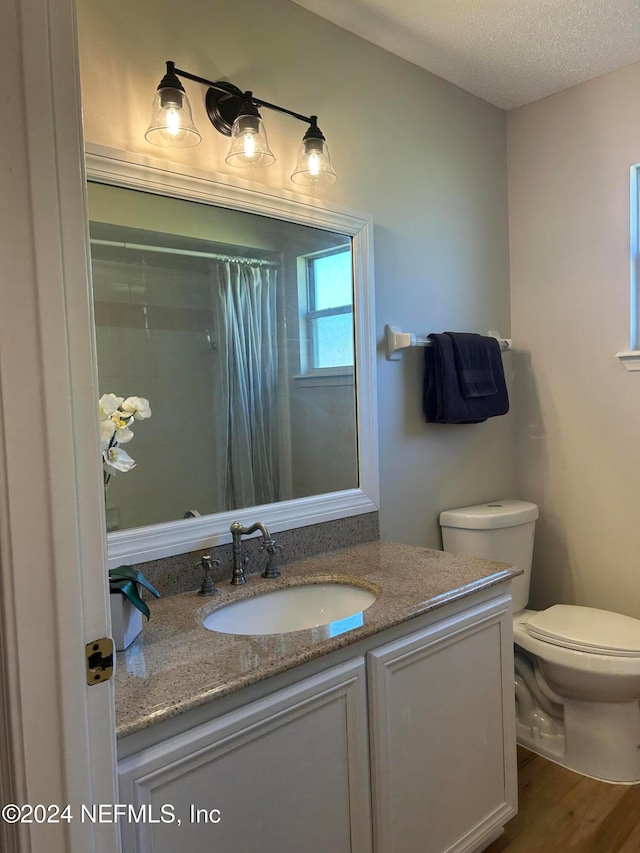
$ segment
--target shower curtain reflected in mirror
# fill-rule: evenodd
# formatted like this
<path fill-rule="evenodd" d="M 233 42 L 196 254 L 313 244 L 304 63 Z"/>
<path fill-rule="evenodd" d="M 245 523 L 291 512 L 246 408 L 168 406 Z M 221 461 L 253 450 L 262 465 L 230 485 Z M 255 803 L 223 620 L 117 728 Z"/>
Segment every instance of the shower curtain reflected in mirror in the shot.
<path fill-rule="evenodd" d="M 324 352 L 326 366 L 313 360 L 313 324 L 317 321 L 315 306 L 318 259 L 344 253 L 347 280 L 352 273 L 351 238 L 341 233 L 254 214 L 113 186 L 89 183 L 94 301 L 100 392 L 149 398 L 154 416 L 136 434 L 131 451 L 137 467 L 111 481 L 108 498 L 109 531 L 125 531 L 183 519 L 186 511 L 195 509 L 204 517 L 247 507 L 263 507 L 355 489 L 359 483 L 353 358 L 342 359 L 343 339 L 337 351 Z M 346 280 L 343 289 L 351 293 L 353 283 Z M 342 337 L 353 341 L 353 327 Z"/>
<path fill-rule="evenodd" d="M 214 308 L 218 330 L 219 374 L 215 390 L 216 422 L 216 450 L 219 462 L 216 486 L 218 506 L 231 509 L 276 502 L 280 499 L 279 472 L 278 362 L 277 319 L 277 266 L 269 262 L 240 258 L 213 262 L 211 271 Z"/>

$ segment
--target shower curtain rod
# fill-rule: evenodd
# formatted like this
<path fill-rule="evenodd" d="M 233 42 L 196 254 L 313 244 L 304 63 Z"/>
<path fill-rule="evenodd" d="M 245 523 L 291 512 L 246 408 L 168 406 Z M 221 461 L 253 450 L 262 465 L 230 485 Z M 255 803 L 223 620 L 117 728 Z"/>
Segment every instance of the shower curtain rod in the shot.
<path fill-rule="evenodd" d="M 261 259 L 207 252 L 168 247 L 156 246 L 151 246 L 143 244 L 114 241 L 92 238 L 89 243 L 93 244 L 127 249 L 197 257 L 257 265 L 278 267 L 281 265 L 277 262 Z"/>

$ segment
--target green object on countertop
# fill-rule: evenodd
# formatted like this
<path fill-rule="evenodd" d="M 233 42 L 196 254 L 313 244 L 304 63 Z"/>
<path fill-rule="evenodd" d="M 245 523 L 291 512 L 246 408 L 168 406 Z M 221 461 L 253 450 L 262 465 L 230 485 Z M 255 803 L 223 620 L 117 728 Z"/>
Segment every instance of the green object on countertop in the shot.
<path fill-rule="evenodd" d="M 156 597 L 159 598 L 160 594 L 156 589 L 145 577 L 141 572 L 128 565 L 124 565 L 109 570 L 109 580 L 110 592 L 121 592 L 148 620 L 150 617 L 150 611 L 147 605 L 140 596 L 138 591 L 137 584 L 141 584 Z"/>

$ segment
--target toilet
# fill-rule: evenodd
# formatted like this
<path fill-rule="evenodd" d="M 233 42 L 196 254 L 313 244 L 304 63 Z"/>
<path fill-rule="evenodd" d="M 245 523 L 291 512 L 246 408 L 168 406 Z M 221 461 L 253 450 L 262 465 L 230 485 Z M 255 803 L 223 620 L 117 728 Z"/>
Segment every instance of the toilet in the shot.
<path fill-rule="evenodd" d="M 573 605 L 558 604 L 541 611 L 526 609 L 529 594 L 535 526 L 539 508 L 533 503 L 508 499 L 441 512 L 440 519 L 444 550 L 518 565 L 524 573 L 512 580 L 517 740 L 521 745 L 574 771 L 604 781 L 627 784 L 640 783 L 640 620 L 608 611 Z"/>

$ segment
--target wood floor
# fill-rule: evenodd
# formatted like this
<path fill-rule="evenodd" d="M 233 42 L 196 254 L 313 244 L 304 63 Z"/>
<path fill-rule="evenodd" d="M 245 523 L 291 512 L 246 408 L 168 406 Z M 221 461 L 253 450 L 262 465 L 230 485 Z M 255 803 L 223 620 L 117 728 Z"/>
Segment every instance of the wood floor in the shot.
<path fill-rule="evenodd" d="M 640 853 L 640 785 L 630 786 L 614 785 L 589 779 L 559 766 L 518 747 L 519 813 L 505 826 L 505 834 L 486 849 L 485 853 Z"/>

